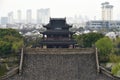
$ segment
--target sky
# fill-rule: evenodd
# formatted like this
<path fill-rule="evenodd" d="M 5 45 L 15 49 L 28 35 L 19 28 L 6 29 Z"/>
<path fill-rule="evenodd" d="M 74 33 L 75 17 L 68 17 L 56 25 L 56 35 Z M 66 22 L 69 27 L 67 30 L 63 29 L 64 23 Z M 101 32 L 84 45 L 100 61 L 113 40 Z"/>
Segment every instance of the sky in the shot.
<path fill-rule="evenodd" d="M 46 8 L 50 8 L 51 17 L 74 17 L 75 15 L 80 16 L 87 16 L 90 20 L 91 18 L 91 20 L 96 18 L 97 19 L 101 19 L 101 3 L 106 2 L 106 1 L 111 3 L 110 4 L 114 6 L 113 11 L 113 18 L 114 20 L 119 19 L 120 21 L 120 0 L 0 0 L 0 17 L 3 16 L 7 16 L 8 12 L 14 11 L 12 12 L 16 13 L 18 9 L 19 11 L 20 9 L 23 13 L 23 15 L 25 15 L 25 11 L 28 9 L 32 9 L 33 13 L 33 16 L 34 18 L 36 13 L 35 13 L 37 9 Z"/>

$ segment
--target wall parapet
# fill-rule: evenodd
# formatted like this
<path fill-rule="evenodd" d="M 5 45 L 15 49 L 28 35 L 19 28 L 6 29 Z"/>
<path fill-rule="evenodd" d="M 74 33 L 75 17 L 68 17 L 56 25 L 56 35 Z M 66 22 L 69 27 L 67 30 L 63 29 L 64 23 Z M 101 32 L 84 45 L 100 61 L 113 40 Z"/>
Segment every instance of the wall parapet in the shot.
<path fill-rule="evenodd" d="M 97 48 L 95 48 L 95 52 L 96 60 L 97 71 L 99 74 L 100 70 L 99 63 L 98 52 Z"/>
<path fill-rule="evenodd" d="M 14 68 L 5 74 L 4 76 L 0 77 L 0 80 L 5 80 L 10 77 L 18 73 L 18 71 L 19 67 L 16 67 Z"/>
<path fill-rule="evenodd" d="M 80 49 L 75 48 L 71 49 L 67 48 L 49 48 L 45 49 L 39 48 L 25 48 L 24 51 L 25 54 L 90 54 L 95 53 L 95 49 L 93 48 L 78 48 Z"/>
<path fill-rule="evenodd" d="M 21 54 L 20 60 L 19 71 L 19 75 L 21 75 L 22 71 L 23 62 L 24 52 L 23 54 L 23 49 L 22 47 Z"/>
<path fill-rule="evenodd" d="M 120 77 L 114 76 L 112 73 L 102 66 L 99 66 L 101 72 L 106 75 L 110 77 L 114 80 L 120 80 Z"/>

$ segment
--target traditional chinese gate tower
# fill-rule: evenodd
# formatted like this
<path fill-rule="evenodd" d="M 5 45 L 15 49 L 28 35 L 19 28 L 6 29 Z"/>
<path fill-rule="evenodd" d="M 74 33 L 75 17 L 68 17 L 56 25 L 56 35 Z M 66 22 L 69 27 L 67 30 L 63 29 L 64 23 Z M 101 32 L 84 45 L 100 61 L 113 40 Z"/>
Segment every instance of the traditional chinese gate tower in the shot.
<path fill-rule="evenodd" d="M 46 31 L 41 34 L 43 34 L 43 38 L 40 43 L 40 44 L 42 47 L 43 48 L 74 48 L 74 46 L 76 43 L 76 41 L 72 39 L 72 36 L 74 32 L 70 32 L 69 29 L 70 28 L 73 26 L 66 24 L 66 18 L 50 18 L 49 24 L 42 26 L 45 27 L 47 30 Z"/>

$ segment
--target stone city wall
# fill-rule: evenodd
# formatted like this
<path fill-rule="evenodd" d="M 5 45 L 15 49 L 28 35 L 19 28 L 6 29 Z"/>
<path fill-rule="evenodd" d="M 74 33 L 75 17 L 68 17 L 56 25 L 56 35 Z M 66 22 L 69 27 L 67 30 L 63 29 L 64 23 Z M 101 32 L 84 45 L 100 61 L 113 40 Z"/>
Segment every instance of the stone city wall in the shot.
<path fill-rule="evenodd" d="M 94 49 L 42 49 L 26 48 L 28 49 L 23 49 L 25 50 L 24 53 L 23 69 L 22 72 L 23 70 L 21 77 L 20 75 L 16 75 L 6 80 L 114 80 L 109 77 L 102 74 L 97 74 L 96 58 L 95 51 Z"/>
<path fill-rule="evenodd" d="M 25 48 L 24 50 L 24 54 L 91 54 L 95 53 L 95 49 L 93 48 L 83 48 L 75 49 L 77 48 L 71 49 L 69 49 L 65 48 L 67 49 L 63 48 L 58 48 L 60 49 L 54 48 L 49 48 L 45 49 L 37 48 Z"/>

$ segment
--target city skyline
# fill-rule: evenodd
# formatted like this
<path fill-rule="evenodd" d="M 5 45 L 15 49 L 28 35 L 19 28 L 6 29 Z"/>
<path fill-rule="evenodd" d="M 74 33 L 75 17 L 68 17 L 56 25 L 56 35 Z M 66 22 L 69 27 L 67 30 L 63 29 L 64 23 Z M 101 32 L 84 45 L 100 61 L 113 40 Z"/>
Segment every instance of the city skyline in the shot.
<path fill-rule="evenodd" d="M 36 18 L 33 18 L 33 13 L 31 9 L 27 9 L 25 13 L 23 13 L 22 12 L 21 10 L 17 10 L 17 11 L 15 15 L 13 11 L 9 12 L 7 16 L 5 17 L 1 17 L 1 24 L 4 24 L 6 21 L 6 25 L 8 23 L 12 24 L 17 23 L 28 23 L 26 24 L 32 23 L 36 23 L 41 24 L 48 23 L 49 22 L 50 14 L 50 9 L 49 8 L 43 9 L 44 8 L 36 10 Z M 23 19 L 22 16 L 24 14 L 25 16 Z M 15 16 L 16 15 L 16 18 Z"/>
<path fill-rule="evenodd" d="M 120 0 L 93 0 L 88 1 L 88 0 L 81 1 L 79 0 L 58 0 L 60 1 L 54 0 L 30 0 L 28 3 L 28 0 L 19 0 L 21 1 L 17 0 L 0 0 L 0 17 L 3 16 L 7 16 L 7 13 L 12 12 L 10 11 L 17 12 L 17 10 L 22 10 L 23 12 L 23 13 L 28 9 L 32 9 L 33 13 L 33 15 L 37 15 L 36 14 L 36 9 L 46 8 L 50 8 L 51 12 L 51 17 L 73 17 L 75 15 L 85 16 L 89 17 L 90 20 L 93 20 L 96 16 L 96 19 L 101 19 L 101 3 L 106 2 L 106 1 L 110 2 L 110 4 L 114 6 L 113 13 L 113 18 L 114 20 L 119 19 L 120 21 L 120 13 L 119 6 Z M 37 16 L 33 16 L 35 17 Z"/>

